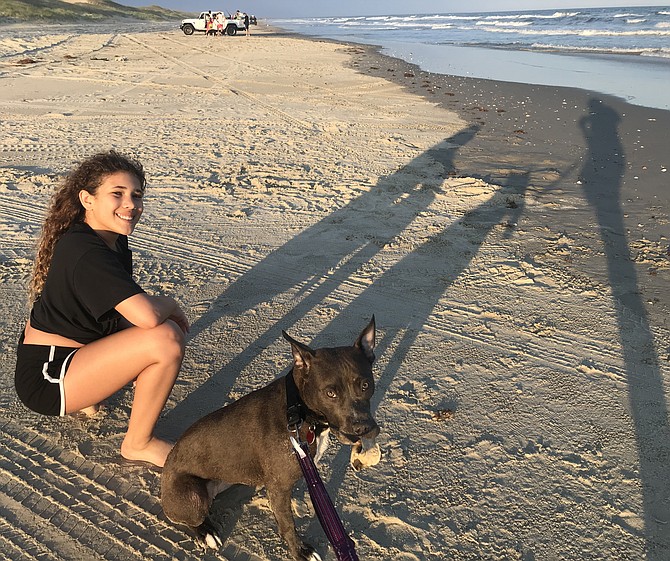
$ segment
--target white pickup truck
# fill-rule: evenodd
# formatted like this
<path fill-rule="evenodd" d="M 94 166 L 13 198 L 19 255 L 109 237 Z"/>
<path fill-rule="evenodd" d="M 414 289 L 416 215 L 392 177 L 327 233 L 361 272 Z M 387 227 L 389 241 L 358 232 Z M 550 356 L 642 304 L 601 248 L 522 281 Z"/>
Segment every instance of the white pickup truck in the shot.
<path fill-rule="evenodd" d="M 237 31 L 245 31 L 244 21 L 239 19 L 231 19 L 226 16 L 224 12 L 201 12 L 198 18 L 185 19 L 181 21 L 180 28 L 186 35 L 191 35 L 195 32 L 206 32 L 206 23 L 207 17 L 214 18 L 214 23 L 212 27 L 213 32 L 217 32 L 217 24 L 216 17 L 221 13 L 223 17 L 223 25 L 222 32 L 230 36 L 236 35 Z"/>

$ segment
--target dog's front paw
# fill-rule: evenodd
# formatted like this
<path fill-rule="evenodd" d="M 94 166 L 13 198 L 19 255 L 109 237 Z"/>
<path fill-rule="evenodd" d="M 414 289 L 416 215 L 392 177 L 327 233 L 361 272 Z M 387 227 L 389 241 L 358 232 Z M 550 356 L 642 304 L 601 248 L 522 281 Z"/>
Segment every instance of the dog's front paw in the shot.
<path fill-rule="evenodd" d="M 300 549 L 300 553 L 299 560 L 302 561 L 322 561 L 322 558 L 320 556 L 312 546 L 308 544 L 303 542 L 303 543 Z"/>
<path fill-rule="evenodd" d="M 223 545 L 223 540 L 221 536 L 221 529 L 212 521 L 207 517 L 204 522 L 195 529 L 197 540 L 203 545 L 212 549 L 219 550 Z"/>

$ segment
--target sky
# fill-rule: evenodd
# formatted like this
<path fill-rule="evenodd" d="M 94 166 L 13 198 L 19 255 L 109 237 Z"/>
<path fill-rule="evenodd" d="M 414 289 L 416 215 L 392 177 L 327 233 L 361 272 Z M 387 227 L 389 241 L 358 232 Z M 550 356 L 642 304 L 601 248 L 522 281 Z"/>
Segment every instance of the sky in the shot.
<path fill-rule="evenodd" d="M 158 5 L 167 8 L 194 13 L 211 9 L 232 12 L 239 10 L 255 15 L 260 18 L 379 15 L 392 15 L 409 14 L 502 11 L 584 8 L 610 6 L 614 7 L 629 6 L 670 5 L 670 2 L 656 2 L 648 0 L 575 0 L 566 2 L 546 0 L 471 0 L 466 3 L 456 0 L 224 0 L 115 0 L 119 3 L 130 6 L 141 6 Z"/>

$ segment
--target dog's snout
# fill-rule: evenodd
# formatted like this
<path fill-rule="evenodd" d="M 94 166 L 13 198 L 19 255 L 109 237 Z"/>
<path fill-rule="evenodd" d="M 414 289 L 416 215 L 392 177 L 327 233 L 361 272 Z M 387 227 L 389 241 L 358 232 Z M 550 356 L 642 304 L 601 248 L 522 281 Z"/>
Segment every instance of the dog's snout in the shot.
<path fill-rule="evenodd" d="M 348 434 L 356 440 L 362 437 L 373 438 L 379 433 L 379 429 L 372 414 L 371 415 L 369 401 L 365 400 L 358 400 L 353 403 L 352 412 L 346 424 Z"/>
<path fill-rule="evenodd" d="M 369 438 L 374 438 L 378 435 L 380 431 L 374 419 L 369 418 L 355 421 L 352 425 L 352 432 L 354 436 L 360 437 L 365 436 Z"/>

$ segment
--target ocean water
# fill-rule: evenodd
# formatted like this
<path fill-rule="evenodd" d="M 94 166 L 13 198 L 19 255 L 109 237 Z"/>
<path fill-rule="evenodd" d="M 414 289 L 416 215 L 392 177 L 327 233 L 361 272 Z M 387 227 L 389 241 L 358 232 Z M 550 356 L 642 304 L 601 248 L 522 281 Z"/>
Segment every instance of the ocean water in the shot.
<path fill-rule="evenodd" d="M 663 7 L 606 8 L 450 14 L 387 15 L 383 16 L 275 19 L 270 22 L 274 26 L 302 34 L 381 46 L 384 53 L 415 63 L 425 70 L 440 73 L 525 83 L 577 87 L 621 97 L 633 103 L 670 110 L 670 6 Z"/>

